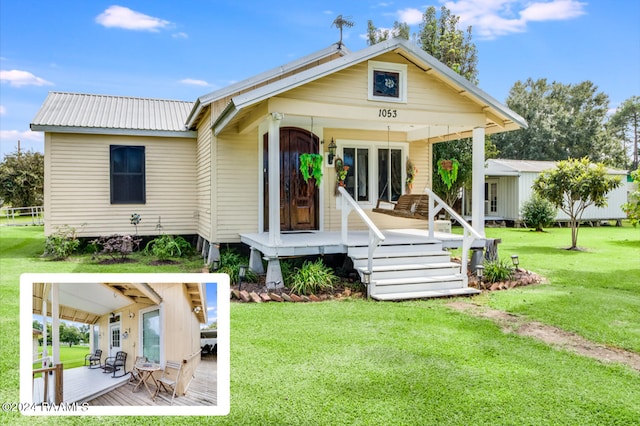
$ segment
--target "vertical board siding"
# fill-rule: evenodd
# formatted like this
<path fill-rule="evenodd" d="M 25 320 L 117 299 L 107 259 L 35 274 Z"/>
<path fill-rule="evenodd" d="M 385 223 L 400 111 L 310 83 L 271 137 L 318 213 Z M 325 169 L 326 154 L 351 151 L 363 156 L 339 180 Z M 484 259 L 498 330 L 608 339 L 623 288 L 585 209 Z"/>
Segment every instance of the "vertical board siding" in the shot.
<path fill-rule="evenodd" d="M 197 224 L 197 233 L 210 241 L 212 237 L 212 204 L 212 193 L 214 189 L 211 181 L 213 164 L 212 157 L 212 133 L 208 124 L 210 121 L 210 113 L 209 109 L 198 125 L 201 130 L 198 132 L 195 163 L 196 173 L 197 209 L 198 213 Z"/>
<path fill-rule="evenodd" d="M 166 138 L 57 134 L 51 134 L 47 145 L 49 158 L 47 185 L 47 214 L 45 218 L 45 234 L 49 234 L 65 224 L 74 227 L 80 236 L 90 237 L 103 235 L 133 233 L 136 229 L 128 222 L 132 213 L 141 214 L 142 221 L 137 230 L 140 235 L 155 235 L 159 233 L 156 226 L 161 220 L 162 232 L 172 234 L 196 234 L 197 211 L 196 206 L 196 174 L 193 162 L 195 157 L 195 140 L 188 138 Z M 145 146 L 146 204 L 110 204 L 110 145 L 128 145 Z"/>

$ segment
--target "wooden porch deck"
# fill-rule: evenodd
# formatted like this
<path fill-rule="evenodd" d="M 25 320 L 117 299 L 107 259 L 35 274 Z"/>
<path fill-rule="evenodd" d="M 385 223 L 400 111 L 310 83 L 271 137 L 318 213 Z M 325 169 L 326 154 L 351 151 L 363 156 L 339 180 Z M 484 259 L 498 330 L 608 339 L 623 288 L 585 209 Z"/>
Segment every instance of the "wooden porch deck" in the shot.
<path fill-rule="evenodd" d="M 184 396 L 176 396 L 173 401 L 173 406 L 217 406 L 217 362 L 214 356 L 206 356 L 202 358 L 196 370 L 195 375 Z M 123 384 L 123 385 L 88 401 L 89 406 L 169 406 L 170 402 L 160 397 L 156 398 L 155 403 L 151 398 L 147 390 L 143 387 L 137 392 L 133 392 L 134 384 Z M 153 385 L 149 386 L 154 390 Z"/>
<path fill-rule="evenodd" d="M 242 242 L 258 250 L 268 257 L 280 257 L 347 253 L 347 246 L 342 243 L 340 231 L 303 231 L 299 232 L 281 233 L 282 244 L 275 246 L 269 242 L 269 233 L 244 233 L 240 235 Z M 434 239 L 429 238 L 428 230 L 420 229 L 387 229 L 382 231 L 385 239 L 381 245 L 422 244 L 437 241 L 442 242 L 444 248 L 458 248 L 462 246 L 463 235 L 440 232 L 434 232 Z M 368 242 L 368 231 L 348 231 L 348 245 L 366 246 Z M 474 243 L 471 247 L 484 247 L 484 241 Z"/>

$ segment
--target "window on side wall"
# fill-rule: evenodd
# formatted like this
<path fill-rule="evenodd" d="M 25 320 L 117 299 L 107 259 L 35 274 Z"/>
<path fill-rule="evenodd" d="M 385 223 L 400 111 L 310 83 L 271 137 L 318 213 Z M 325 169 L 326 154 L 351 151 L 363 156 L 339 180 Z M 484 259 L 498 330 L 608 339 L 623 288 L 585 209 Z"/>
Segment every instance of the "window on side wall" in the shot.
<path fill-rule="evenodd" d="M 132 146 L 110 145 L 110 182 L 111 204 L 143 204 L 146 202 L 145 179 L 145 146 Z"/>
<path fill-rule="evenodd" d="M 364 207 L 375 206 L 377 200 L 396 201 L 403 192 L 404 172 L 403 165 L 406 161 L 405 148 L 398 143 L 393 146 L 386 145 L 382 147 L 373 145 L 350 144 L 346 142 L 342 149 L 344 165 L 349 167 L 345 181 L 345 186 L 350 195 Z"/>
<path fill-rule="evenodd" d="M 140 346 L 141 350 L 141 355 L 145 357 L 152 362 L 161 363 L 162 359 L 161 354 L 161 334 L 160 307 L 155 307 L 140 311 L 141 331 L 141 342 Z"/>

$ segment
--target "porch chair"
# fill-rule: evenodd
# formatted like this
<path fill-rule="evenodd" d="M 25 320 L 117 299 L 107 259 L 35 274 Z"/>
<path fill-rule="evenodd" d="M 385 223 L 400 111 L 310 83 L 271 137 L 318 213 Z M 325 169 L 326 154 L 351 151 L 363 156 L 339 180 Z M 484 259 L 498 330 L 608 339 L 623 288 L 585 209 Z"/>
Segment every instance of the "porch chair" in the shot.
<path fill-rule="evenodd" d="M 129 372 L 131 376 L 129 380 L 129 383 L 137 384 L 140 382 L 141 378 L 141 372 L 136 369 L 137 366 L 144 363 L 148 361 L 147 357 L 143 356 L 137 356 L 135 360 L 134 366 L 133 370 Z"/>
<path fill-rule="evenodd" d="M 107 357 L 104 364 L 103 368 L 105 373 L 113 372 L 113 377 L 121 377 L 127 374 L 126 369 L 126 365 L 127 353 L 122 351 L 118 351 L 115 357 Z M 115 375 L 116 371 L 120 370 L 121 366 L 124 373 L 118 376 Z"/>
<path fill-rule="evenodd" d="M 153 401 L 158 396 L 170 402 L 171 406 L 175 396 L 176 390 L 182 367 L 182 363 L 174 361 L 167 361 L 161 377 L 157 381 L 158 383 L 158 387 L 154 396 Z M 162 390 L 172 394 L 171 400 L 159 394 Z"/>
<path fill-rule="evenodd" d="M 87 361 L 89 361 L 89 367 L 90 369 L 95 368 L 101 368 L 102 366 L 101 362 L 102 350 L 97 348 L 93 354 L 89 353 L 85 357 L 84 365 L 86 366 L 87 365 Z M 96 365 L 96 361 L 97 363 L 97 367 L 95 367 Z"/>

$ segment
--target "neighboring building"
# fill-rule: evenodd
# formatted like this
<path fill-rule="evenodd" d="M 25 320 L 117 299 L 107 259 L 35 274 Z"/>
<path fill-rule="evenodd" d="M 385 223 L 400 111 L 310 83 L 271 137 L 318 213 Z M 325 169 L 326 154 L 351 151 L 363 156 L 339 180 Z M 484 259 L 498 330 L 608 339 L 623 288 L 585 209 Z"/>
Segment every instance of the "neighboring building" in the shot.
<path fill-rule="evenodd" d="M 542 172 L 556 167 L 556 162 L 548 161 L 514 160 L 504 159 L 490 159 L 486 161 L 485 174 L 485 185 L 484 212 L 487 220 L 512 222 L 518 224 L 522 222 L 521 210 L 524 203 L 531 199 L 533 195 L 532 185 L 534 181 Z M 583 213 L 582 220 L 595 222 L 613 220 L 619 222 L 627 217 L 620 206 L 627 201 L 627 189 L 624 184 L 607 194 L 608 206 L 600 208 L 590 205 Z M 622 182 L 626 181 L 627 171 L 608 168 L 608 175 L 612 177 L 619 177 Z M 558 210 L 556 218 L 557 222 L 567 222 L 570 218 L 563 212 Z"/>

